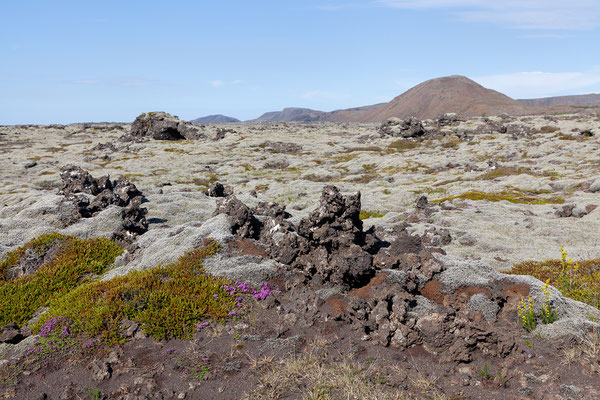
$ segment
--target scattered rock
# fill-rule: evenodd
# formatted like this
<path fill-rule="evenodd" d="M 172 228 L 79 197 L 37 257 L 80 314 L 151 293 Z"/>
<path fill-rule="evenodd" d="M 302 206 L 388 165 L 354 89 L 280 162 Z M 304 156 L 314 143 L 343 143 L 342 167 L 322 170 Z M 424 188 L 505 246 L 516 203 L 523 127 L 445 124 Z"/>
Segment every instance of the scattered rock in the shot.
<path fill-rule="evenodd" d="M 595 193 L 600 191 L 600 178 L 596 178 L 591 184 L 589 187 L 589 191 L 593 192 Z"/>
<path fill-rule="evenodd" d="M 218 182 L 214 182 L 209 185 L 208 189 L 204 192 L 207 196 L 212 197 L 225 197 L 230 195 L 234 192 L 233 191 L 230 187 L 226 187 L 220 183 Z"/>
<path fill-rule="evenodd" d="M 586 207 L 574 204 L 567 204 L 559 208 L 555 211 L 555 215 L 559 217 L 564 218 L 573 217 L 580 218 L 586 215 L 591 211 L 589 206 Z"/>
<path fill-rule="evenodd" d="M 118 150 L 118 148 L 112 143 L 108 142 L 106 143 L 99 143 L 95 146 L 90 149 L 90 151 L 97 151 L 104 150 L 108 150 L 112 152 L 117 152 Z"/>
<path fill-rule="evenodd" d="M 280 142 L 266 141 L 259 145 L 260 148 L 266 149 L 274 153 L 288 153 L 288 154 L 301 152 L 302 146 L 294 143 L 284 142 Z"/>
<path fill-rule="evenodd" d="M 454 126 L 459 124 L 459 123 L 463 121 L 458 117 L 456 113 L 445 113 L 438 118 L 436 122 L 437 127 L 439 128 L 447 126 Z"/>
<path fill-rule="evenodd" d="M 28 162 L 23 165 L 23 166 L 25 169 L 29 169 L 34 167 L 38 165 L 37 162 L 33 161 L 32 162 Z"/>
<path fill-rule="evenodd" d="M 415 118 L 399 119 L 401 118 L 391 117 L 379 127 L 379 132 L 382 137 L 387 136 L 408 138 L 421 136 L 426 133 L 424 128 L 422 122 Z"/>

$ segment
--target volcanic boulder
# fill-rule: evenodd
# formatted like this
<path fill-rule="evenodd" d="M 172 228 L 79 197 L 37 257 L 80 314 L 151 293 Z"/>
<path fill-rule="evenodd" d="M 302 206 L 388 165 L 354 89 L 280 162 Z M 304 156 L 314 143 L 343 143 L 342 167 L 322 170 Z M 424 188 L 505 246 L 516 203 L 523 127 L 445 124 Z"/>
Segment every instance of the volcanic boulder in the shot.
<path fill-rule="evenodd" d="M 144 113 L 138 116 L 132 125 L 130 133 L 121 138 L 124 140 L 135 140 L 141 138 L 150 137 L 156 140 L 169 140 L 198 139 L 205 136 L 201 128 L 187 121 L 182 121 L 177 117 L 164 112 L 151 112 L 149 113 Z"/>

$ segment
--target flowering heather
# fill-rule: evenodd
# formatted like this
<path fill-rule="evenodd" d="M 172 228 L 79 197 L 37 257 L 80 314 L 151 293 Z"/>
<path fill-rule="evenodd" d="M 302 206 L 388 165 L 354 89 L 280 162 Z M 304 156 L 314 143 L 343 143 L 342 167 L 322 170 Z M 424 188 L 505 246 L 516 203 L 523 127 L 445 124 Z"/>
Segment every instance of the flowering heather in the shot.
<path fill-rule="evenodd" d="M 62 316 L 49 318 L 40 329 L 39 336 L 46 338 L 50 336 L 66 337 L 71 336 L 70 327 L 73 323 L 73 320 L 69 318 Z"/>

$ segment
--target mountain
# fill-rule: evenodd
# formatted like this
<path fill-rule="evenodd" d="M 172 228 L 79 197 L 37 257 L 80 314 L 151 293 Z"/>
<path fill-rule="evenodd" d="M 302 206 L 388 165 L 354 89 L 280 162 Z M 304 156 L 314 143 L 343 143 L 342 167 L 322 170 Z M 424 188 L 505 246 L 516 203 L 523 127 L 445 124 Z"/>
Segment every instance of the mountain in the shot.
<path fill-rule="evenodd" d="M 281 111 L 269 112 L 265 113 L 252 122 L 284 122 L 289 121 L 310 122 L 327 120 L 328 113 L 320 111 L 304 108 L 288 107 L 290 108 L 285 108 Z"/>
<path fill-rule="evenodd" d="M 435 118 L 444 113 L 455 113 L 462 117 L 470 117 L 482 115 L 497 115 L 503 113 L 514 115 L 535 114 L 539 109 L 515 100 L 499 92 L 486 88 L 464 76 L 453 75 L 434 79 L 426 81 L 412 88 L 389 102 L 376 107 L 361 117 L 359 122 L 378 122 L 383 121 L 390 117 L 406 117 L 413 116 L 420 119 L 430 119 Z"/>
<path fill-rule="evenodd" d="M 215 123 L 232 123 L 241 122 L 241 121 L 235 118 L 226 116 L 219 114 L 215 115 L 211 115 L 195 119 L 190 122 L 198 124 Z"/>
<path fill-rule="evenodd" d="M 584 95 L 577 95 L 561 96 L 541 98 L 529 99 L 519 99 L 518 101 L 522 102 L 529 105 L 536 106 L 583 106 L 600 105 L 600 94 L 586 94 Z"/>
<path fill-rule="evenodd" d="M 267 121 L 272 122 L 295 121 L 307 122 L 320 121 L 347 122 L 381 122 L 391 117 L 398 117 L 403 118 L 411 116 L 421 119 L 431 119 L 436 118 L 442 114 L 452 112 L 466 118 L 483 115 L 498 115 L 504 113 L 511 115 L 523 115 L 541 113 L 542 109 L 513 99 L 499 92 L 484 87 L 474 81 L 463 76 L 454 75 L 425 81 L 393 99 L 389 102 L 367 106 L 325 112 L 303 108 L 286 108 L 281 111 L 265 113 L 254 121 Z"/>

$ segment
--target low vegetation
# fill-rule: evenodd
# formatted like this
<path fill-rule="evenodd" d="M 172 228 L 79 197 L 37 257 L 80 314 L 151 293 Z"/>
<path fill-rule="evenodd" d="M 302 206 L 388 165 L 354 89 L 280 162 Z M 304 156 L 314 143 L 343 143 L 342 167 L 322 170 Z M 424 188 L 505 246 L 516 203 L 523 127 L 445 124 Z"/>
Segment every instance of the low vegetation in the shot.
<path fill-rule="evenodd" d="M 99 338 L 108 345 L 125 341 L 123 321 L 128 320 L 138 324 L 145 333 L 157 339 L 178 338 L 189 338 L 193 333 L 215 321 L 223 322 L 229 319 L 243 316 L 255 301 L 264 299 L 273 293 L 266 283 L 256 288 L 241 282 L 235 282 L 206 274 L 201 261 L 221 250 L 219 244 L 209 239 L 202 247 L 188 252 L 173 263 L 127 274 L 107 281 L 99 281 L 92 279 L 104 272 L 123 250 L 109 239 L 100 238 L 84 240 L 54 233 L 39 237 L 7 255 L 0 265 L 0 325 L 16 322 L 22 326 L 42 307 L 49 308 L 31 328 L 41 336 L 36 351 L 43 352 L 48 343 L 56 347 L 81 337 Z M 29 275 L 14 276 L 14 270 L 24 261 L 39 260 L 39 267 Z"/>
<path fill-rule="evenodd" d="M 565 296 L 585 303 L 600 309 L 600 259 L 587 260 L 574 263 L 568 256 L 564 248 L 561 248 L 562 259 L 547 260 L 539 262 L 537 261 L 526 261 L 515 265 L 508 273 L 520 275 L 531 275 L 555 287 Z"/>
<path fill-rule="evenodd" d="M 514 189 L 510 189 L 495 193 L 488 193 L 474 190 L 463 193 L 459 195 L 446 197 L 441 199 L 433 200 L 432 203 L 439 203 L 456 199 L 469 200 L 475 201 L 480 200 L 486 200 L 491 202 L 506 201 L 519 204 L 535 204 L 539 205 L 546 204 L 562 204 L 566 200 L 559 196 L 539 196 L 548 193 L 544 192 L 525 192 Z"/>
<path fill-rule="evenodd" d="M 103 273 L 114 260 L 124 250 L 109 239 L 101 238 L 83 240 L 69 236 L 53 233 L 44 235 L 9 253 L 0 264 L 0 326 L 15 322 L 22 324 L 28 321 L 40 307 L 46 306 L 54 299 L 74 289 L 78 286 L 90 280 L 92 276 Z M 20 274 L 21 265 L 29 265 L 30 270 L 40 267 L 32 274 Z"/>
<path fill-rule="evenodd" d="M 413 149 L 419 147 L 419 143 L 417 142 L 405 139 L 400 139 L 402 140 L 397 140 L 393 142 L 388 145 L 388 149 L 399 150 L 406 150 Z"/>

